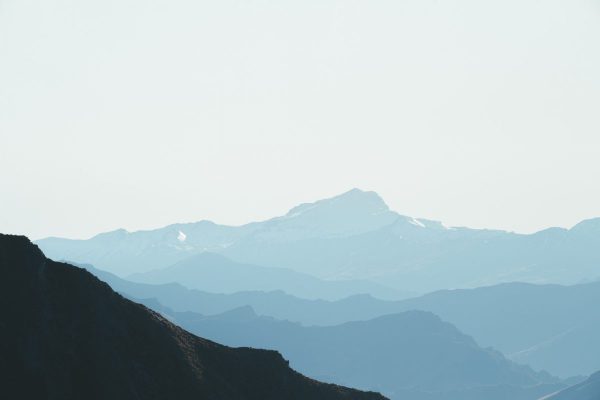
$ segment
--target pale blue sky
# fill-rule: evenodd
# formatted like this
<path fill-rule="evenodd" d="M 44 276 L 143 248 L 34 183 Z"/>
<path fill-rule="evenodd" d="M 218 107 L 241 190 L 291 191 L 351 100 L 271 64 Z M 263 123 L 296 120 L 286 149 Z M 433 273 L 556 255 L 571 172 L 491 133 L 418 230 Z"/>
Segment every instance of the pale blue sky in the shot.
<path fill-rule="evenodd" d="M 82 237 L 120 227 L 132 230 L 207 218 L 222 223 L 238 224 L 281 214 L 298 203 L 335 195 L 354 187 L 377 191 L 396 212 L 443 221 L 450 225 L 497 228 L 528 232 L 554 225 L 568 227 L 582 219 L 600 215 L 600 0 L 474 0 L 338 1 L 54 0 L 0 0 L 0 231 L 28 234 L 35 238 L 51 235 Z"/>

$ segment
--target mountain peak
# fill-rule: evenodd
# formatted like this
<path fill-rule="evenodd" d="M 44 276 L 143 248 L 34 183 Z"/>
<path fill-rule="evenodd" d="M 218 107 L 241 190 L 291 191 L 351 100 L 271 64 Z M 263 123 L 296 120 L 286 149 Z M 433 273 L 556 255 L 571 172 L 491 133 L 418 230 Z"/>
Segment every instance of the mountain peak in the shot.
<path fill-rule="evenodd" d="M 357 197 L 375 197 L 379 199 L 379 200 L 383 202 L 383 201 L 379 195 L 374 191 L 363 190 L 359 188 L 353 188 L 339 195 L 332 197 L 335 198 L 352 196 Z"/>
<path fill-rule="evenodd" d="M 294 217 L 306 212 L 313 212 L 322 210 L 329 213 L 333 211 L 342 212 L 349 214 L 353 213 L 364 214 L 374 214 L 389 212 L 389 208 L 382 198 L 376 192 L 370 191 L 365 191 L 355 188 L 336 196 L 316 201 L 317 202 L 300 204 L 289 211 L 286 217 Z"/>
<path fill-rule="evenodd" d="M 323 201 L 352 203 L 356 205 L 361 205 L 366 206 L 375 207 L 381 210 L 387 211 L 389 208 L 383 199 L 374 191 L 366 191 L 356 188 L 350 190 L 341 194 L 328 199 L 324 199 Z"/>
<path fill-rule="evenodd" d="M 337 196 L 309 203 L 305 203 L 291 209 L 285 216 L 276 218 L 269 221 L 269 229 L 275 228 L 278 234 L 272 238 L 275 240 L 295 238 L 299 239 L 315 236 L 328 237 L 338 237 L 362 233 L 380 228 L 394 222 L 398 215 L 390 210 L 386 204 L 377 193 L 364 191 L 357 189 L 353 189 Z M 285 234 L 282 232 L 285 227 Z"/>
<path fill-rule="evenodd" d="M 571 228 L 570 231 L 576 232 L 587 233 L 593 233 L 600 232 L 600 218 L 594 218 L 590 219 L 587 219 L 580 222 Z"/>

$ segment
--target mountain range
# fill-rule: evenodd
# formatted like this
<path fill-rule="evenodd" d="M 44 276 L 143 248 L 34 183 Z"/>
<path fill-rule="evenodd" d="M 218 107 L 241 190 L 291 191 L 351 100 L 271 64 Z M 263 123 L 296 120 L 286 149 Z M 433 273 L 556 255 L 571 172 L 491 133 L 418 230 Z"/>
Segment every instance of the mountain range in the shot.
<path fill-rule="evenodd" d="M 428 399 L 477 399 L 483 396 L 487 399 L 532 400 L 563 388 L 564 384 L 546 374 L 540 374 L 506 360 L 499 352 L 479 347 L 475 341 L 430 313 L 413 311 L 398 314 L 391 310 L 383 310 L 392 313 L 369 320 L 351 322 L 325 327 L 304 327 L 300 324 L 256 315 L 251 306 L 242 306 L 246 302 L 266 305 L 276 303 L 281 308 L 294 310 L 296 306 L 276 301 L 272 295 L 296 299 L 298 307 L 305 302 L 323 306 L 327 304 L 335 306 L 346 301 L 332 302 L 302 300 L 279 292 L 266 293 L 248 292 L 231 295 L 213 294 L 188 289 L 176 284 L 151 285 L 126 281 L 111 274 L 86 266 L 91 271 L 111 284 L 114 289 L 137 301 L 142 302 L 185 329 L 216 341 L 233 346 L 247 346 L 280 350 L 293 367 L 313 378 L 381 392 L 393 398 Z M 213 309 L 229 310 L 210 316 L 188 311 L 175 311 L 163 305 L 163 301 L 182 308 Z M 407 382 L 400 379 L 405 373 L 389 374 L 387 372 L 409 365 L 414 375 Z M 365 296 L 356 296 L 353 300 L 370 299 L 374 304 L 397 305 L 403 302 L 385 302 Z M 482 381 L 478 371 L 489 371 L 488 379 L 497 379 L 493 383 Z M 456 386 L 443 388 L 435 385 L 445 380 Z M 408 382 L 416 382 L 420 380 L 431 383 L 420 386 L 409 386 Z M 454 375 L 459 368 L 464 368 L 463 375 Z M 347 315 L 352 315 L 352 308 L 347 310 Z M 380 363 L 387 358 L 390 364 Z M 333 310 L 324 308 L 326 313 Z"/>
<path fill-rule="evenodd" d="M 511 400 L 532 400 L 565 387 L 560 381 L 545 373 L 539 373 L 510 361 L 494 350 L 480 348 L 474 340 L 430 312 L 412 311 L 379 317 L 372 320 L 352 322 L 330 327 L 303 327 L 295 323 L 257 316 L 250 307 L 246 306 L 215 316 L 203 316 L 192 312 L 176 313 L 150 299 L 142 302 L 189 331 L 228 345 L 272 349 L 280 351 L 293 368 L 315 379 L 380 392 L 393 399 L 418 399 L 423 398 L 455 400 L 483 397 L 489 400 L 507 400 L 506 391 L 511 390 Z"/>
<path fill-rule="evenodd" d="M 398 299 L 410 297 L 410 293 L 403 293 L 380 284 L 364 280 L 322 280 L 307 274 L 283 268 L 263 267 L 254 265 L 235 262 L 219 254 L 208 252 L 203 252 L 180 261 L 169 267 L 132 275 L 127 278 L 136 282 L 157 284 L 166 283 L 179 283 L 189 288 L 219 293 L 234 293 L 242 291 L 271 291 L 280 290 L 295 296 L 308 299 L 315 299 L 338 300 L 359 293 L 372 293 L 379 298 L 390 299 Z"/>
<path fill-rule="evenodd" d="M 257 400 L 272 399 L 372 400 L 383 399 L 380 395 L 317 382 L 291 370 L 278 352 L 245 348 L 230 348 L 190 334 L 143 306 L 127 300 L 85 270 L 45 258 L 41 251 L 24 237 L 0 235 L 0 302 L 3 306 L 3 317 L 0 323 L 0 374 L 3 383 L 0 388 L 3 398 L 42 399 L 173 399 Z"/>
<path fill-rule="evenodd" d="M 368 280 L 400 291 L 424 293 L 442 289 L 467 288 L 516 281 L 535 283 L 575 284 L 598 279 L 600 260 L 600 219 L 585 220 L 570 229 L 552 228 L 532 234 L 519 234 L 506 231 L 449 227 L 439 222 L 405 216 L 392 211 L 376 193 L 354 189 L 339 196 L 298 206 L 283 216 L 239 226 L 226 226 L 207 221 L 172 225 L 155 230 L 132 232 L 121 230 L 103 233 L 86 240 L 47 238 L 36 242 L 48 257 L 90 264 L 123 277 L 169 267 L 192 256 L 205 252 L 219 253 L 235 262 L 273 268 L 285 268 L 329 280 Z"/>
<path fill-rule="evenodd" d="M 589 375 L 600 368 L 600 353 L 596 344 L 600 333 L 600 317 L 593 311 L 595 306 L 600 303 L 600 282 L 570 286 L 511 283 L 473 289 L 445 290 L 402 301 L 383 301 L 367 295 L 356 295 L 338 301 L 308 300 L 288 295 L 280 291 L 264 292 L 242 292 L 226 295 L 187 289 L 179 284 L 166 284 L 154 285 L 131 282 L 87 265 L 87 269 L 111 285 L 114 289 L 131 297 L 141 299 L 154 298 L 166 307 L 179 312 L 188 311 L 205 315 L 214 315 L 248 305 L 258 314 L 299 323 L 305 326 L 330 326 L 352 321 L 366 320 L 390 314 L 412 310 L 420 310 L 432 312 L 474 338 L 483 347 L 491 346 L 501 351 L 511 359 L 565 378 L 577 375 Z"/>

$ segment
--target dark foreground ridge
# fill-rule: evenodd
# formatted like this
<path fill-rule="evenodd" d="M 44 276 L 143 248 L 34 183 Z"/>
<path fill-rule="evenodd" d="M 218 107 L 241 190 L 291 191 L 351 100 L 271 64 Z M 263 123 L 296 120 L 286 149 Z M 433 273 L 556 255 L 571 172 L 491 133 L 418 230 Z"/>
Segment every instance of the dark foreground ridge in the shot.
<path fill-rule="evenodd" d="M 195 336 L 174 325 L 143 306 L 125 299 L 85 270 L 49 260 L 26 237 L 0 235 L 0 302 L 4 315 L 0 322 L 0 392 L 2 398 L 37 399 L 212 399 L 216 400 L 321 399 L 383 400 L 383 396 L 314 381 L 290 369 L 287 363 L 278 352 L 243 348 L 230 348 Z"/>

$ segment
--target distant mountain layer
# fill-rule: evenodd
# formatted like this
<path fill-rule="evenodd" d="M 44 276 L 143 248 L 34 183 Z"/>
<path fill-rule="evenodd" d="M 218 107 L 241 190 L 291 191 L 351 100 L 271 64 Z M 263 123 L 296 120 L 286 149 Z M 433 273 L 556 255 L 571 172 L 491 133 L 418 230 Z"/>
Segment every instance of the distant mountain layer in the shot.
<path fill-rule="evenodd" d="M 37 242 L 48 257 L 91 264 L 121 276 L 168 267 L 193 255 L 207 251 L 222 254 L 237 262 L 268 267 L 287 268 L 326 279 L 350 279 L 371 280 L 396 289 L 421 292 L 452 288 L 466 288 L 512 281 L 571 284 L 600 277 L 600 219 L 583 221 L 571 229 L 553 228 L 529 235 L 497 231 L 447 227 L 438 222 L 404 216 L 391 211 L 377 194 L 355 189 L 339 196 L 296 207 L 284 216 L 236 227 L 219 225 L 206 221 L 196 223 L 171 225 L 160 229 L 130 233 L 122 230 L 100 234 L 88 240 L 44 239 Z"/>
<path fill-rule="evenodd" d="M 600 399 L 600 372 L 594 374 L 588 379 L 581 383 L 568 388 L 554 395 L 544 398 L 544 400 L 596 400 Z"/>
<path fill-rule="evenodd" d="M 332 399 L 384 399 L 380 395 L 358 391 L 311 380 L 290 369 L 287 362 L 276 352 L 244 348 L 232 349 L 192 335 L 142 306 L 125 299 L 87 272 L 78 268 L 46 259 L 42 253 L 24 237 L 0 235 L 0 304 L 4 307 L 0 326 L 0 372 L 3 398 L 40 399 L 254 399 Z"/>
<path fill-rule="evenodd" d="M 495 347 L 512 359 L 532 366 L 537 369 L 544 369 L 559 376 L 588 375 L 600 369 L 600 347 L 597 342 L 600 335 L 600 314 L 595 311 L 600 303 L 600 282 L 570 286 L 548 285 L 535 285 L 519 283 L 506 284 L 469 290 L 442 291 L 400 302 L 402 309 L 418 309 L 430 311 L 451 322 L 463 331 L 476 338 L 481 345 Z"/>
<path fill-rule="evenodd" d="M 427 313 L 412 313 L 380 317 L 372 321 L 343 324 L 336 327 L 303 327 L 298 324 L 256 316 L 250 307 L 238 307 L 246 302 L 265 308 L 280 308 L 283 314 L 286 308 L 292 313 L 307 304 L 311 305 L 310 311 L 320 308 L 335 314 L 334 307 L 346 302 L 307 301 L 277 292 L 268 293 L 250 292 L 227 295 L 212 294 L 188 289 L 176 284 L 153 285 L 130 282 L 86 265 L 91 271 L 111 284 L 113 288 L 135 299 L 144 299 L 145 304 L 165 314 L 169 319 L 194 332 L 231 345 L 255 346 L 280 350 L 291 360 L 292 365 L 312 377 L 342 384 L 358 385 L 362 388 L 384 391 L 395 398 L 408 398 L 416 400 L 478 399 L 523 400 L 535 399 L 564 387 L 550 377 L 513 364 L 496 352 L 479 348 L 472 339 Z M 407 385 L 401 373 L 394 377 L 379 370 L 379 359 L 409 368 L 422 379 L 436 375 L 432 382 L 419 387 Z M 365 296 L 347 299 L 358 303 L 349 304 L 343 308 L 361 310 L 360 300 L 370 300 L 377 304 L 397 306 L 401 303 L 379 301 Z M 220 315 L 204 316 L 196 312 L 175 311 L 163 306 L 163 302 L 180 309 L 210 310 L 214 312 L 229 310 Z M 451 375 L 454 387 L 440 388 L 441 383 Z M 492 379 L 496 383 L 486 390 L 485 379 Z M 454 375 L 457 368 L 464 368 L 463 375 Z M 334 358 L 325 363 L 328 353 Z M 384 365 L 392 370 L 399 366 Z M 389 317 L 393 323 L 384 324 Z M 466 354 L 480 354 L 471 358 Z M 472 369 L 471 360 L 478 368 Z M 422 358 L 415 355 L 422 352 Z"/>
<path fill-rule="evenodd" d="M 389 299 L 398 299 L 410 297 L 409 293 L 403 293 L 373 282 L 352 280 L 332 281 L 322 280 L 306 274 L 283 268 L 262 267 L 249 264 L 237 263 L 219 254 L 204 252 L 190 257 L 166 268 L 132 275 L 129 279 L 137 282 L 158 284 L 176 282 L 189 288 L 203 290 L 218 293 L 232 293 L 251 290 L 256 291 L 266 291 L 281 290 L 292 295 L 309 299 L 321 299 L 336 300 L 359 293 L 371 293 L 380 298 Z"/>
<path fill-rule="evenodd" d="M 600 368 L 600 348 L 597 344 L 597 339 L 600 335 L 600 315 L 593 311 L 600 302 L 600 282 L 574 286 L 538 285 L 514 283 L 474 289 L 442 291 L 399 302 L 383 301 L 367 296 L 354 296 L 338 301 L 305 300 L 278 292 L 242 292 L 229 295 L 216 294 L 186 289 L 179 285 L 150 285 L 130 282 L 88 266 L 87 268 L 107 282 L 116 290 L 136 298 L 156 298 L 159 302 L 176 311 L 190 311 L 207 315 L 216 314 L 247 305 L 251 306 L 258 314 L 301 323 L 305 325 L 337 325 L 345 322 L 370 319 L 389 314 L 416 309 L 433 312 L 474 338 L 481 346 L 491 346 L 501 351 L 515 361 L 565 377 L 576 375 L 589 375 Z"/>
<path fill-rule="evenodd" d="M 247 346 L 279 350 L 289 360 L 292 367 L 316 379 L 381 392 L 393 399 L 406 399 L 431 398 L 449 400 L 464 400 L 471 397 L 489 400 L 532 400 L 565 387 L 547 374 L 536 373 L 530 369 L 510 362 L 497 352 L 480 348 L 472 339 L 430 313 L 418 311 L 389 315 L 367 321 L 351 322 L 331 327 L 302 327 L 298 324 L 257 316 L 250 307 L 242 307 L 217 316 L 206 317 L 193 313 L 176 313 L 163 307 L 154 300 L 146 304 L 163 313 L 174 322 L 191 331 L 232 346 Z"/>

